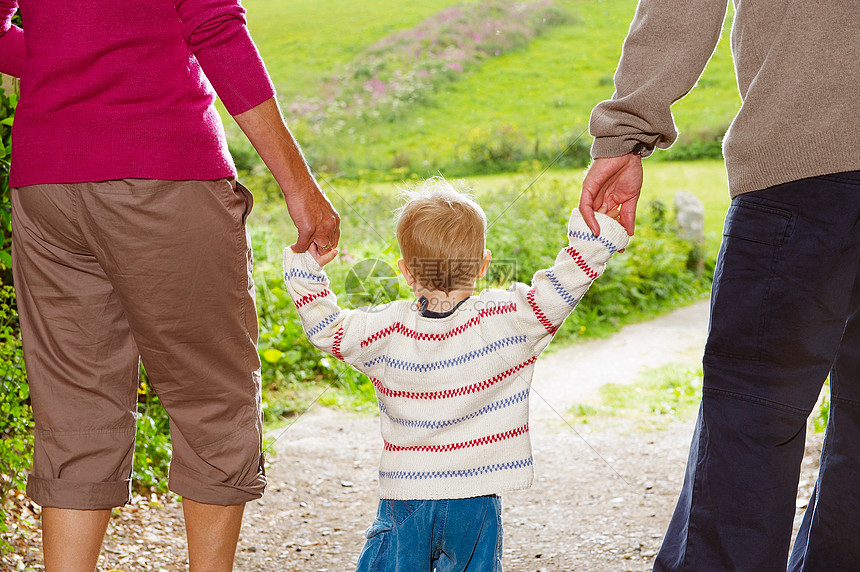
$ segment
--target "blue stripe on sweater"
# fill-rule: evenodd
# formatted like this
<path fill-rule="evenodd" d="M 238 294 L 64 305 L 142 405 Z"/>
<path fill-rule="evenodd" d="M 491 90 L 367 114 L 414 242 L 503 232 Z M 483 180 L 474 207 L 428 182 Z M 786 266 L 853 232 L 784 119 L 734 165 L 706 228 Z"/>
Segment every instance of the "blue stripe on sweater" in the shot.
<path fill-rule="evenodd" d="M 488 405 L 470 414 L 456 419 L 446 420 L 413 420 L 391 417 L 381 400 L 379 406 L 381 413 L 386 415 L 393 422 L 400 425 L 413 428 L 424 429 L 439 429 L 458 424 L 491 412 L 506 408 L 522 401 L 528 396 L 530 390 L 526 389 L 516 394 Z"/>
<path fill-rule="evenodd" d="M 391 358 L 384 354 L 364 363 L 364 367 L 370 367 L 382 363 L 397 369 L 404 369 L 409 371 L 426 372 L 466 363 L 476 358 L 484 356 L 501 348 L 526 342 L 526 336 L 520 335 L 501 339 L 482 348 L 462 355 L 454 358 L 425 364 L 410 362 L 403 360 Z"/>
<path fill-rule="evenodd" d="M 575 231 L 569 231 L 568 236 L 577 239 L 590 242 L 596 241 L 601 243 L 609 250 L 610 254 L 614 254 L 617 250 L 617 247 L 609 240 L 601 236 L 595 236 L 589 232 Z"/>
<path fill-rule="evenodd" d="M 338 316 L 341 312 L 336 312 L 331 314 L 325 318 L 320 322 L 312 328 L 306 332 L 307 336 L 310 338 L 317 334 L 334 321 Z"/>
<path fill-rule="evenodd" d="M 379 471 L 380 478 L 405 480 L 422 480 L 431 479 L 473 477 L 504 470 L 508 470 L 519 469 L 532 466 L 534 462 L 532 457 L 521 460 L 482 466 L 468 469 L 441 471 L 393 471 L 389 472 Z"/>
<path fill-rule="evenodd" d="M 314 274 L 298 268 L 291 268 L 289 272 L 285 272 L 284 276 L 285 280 L 289 281 L 289 279 L 297 277 L 313 281 L 320 282 L 325 282 L 327 277 L 323 274 Z"/>
<path fill-rule="evenodd" d="M 575 307 L 579 300 L 573 296 L 571 294 L 559 281 L 558 279 L 551 270 L 547 270 L 544 275 L 548 278 L 558 294 L 570 307 Z"/>

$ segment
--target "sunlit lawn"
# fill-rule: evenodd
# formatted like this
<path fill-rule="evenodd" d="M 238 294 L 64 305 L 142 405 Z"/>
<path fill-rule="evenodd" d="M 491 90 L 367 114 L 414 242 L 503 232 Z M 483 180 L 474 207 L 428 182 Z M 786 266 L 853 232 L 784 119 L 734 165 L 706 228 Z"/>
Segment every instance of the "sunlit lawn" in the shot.
<path fill-rule="evenodd" d="M 701 200 L 705 208 L 705 229 L 709 251 L 715 254 L 721 235 L 723 221 L 729 202 L 725 170 L 722 161 L 660 162 L 645 159 L 644 164 L 645 177 L 640 209 L 647 208 L 647 202 L 659 198 L 670 206 L 677 191 L 690 191 Z M 349 250 L 366 252 L 394 248 L 393 231 L 393 209 L 398 206 L 398 183 L 366 183 L 351 181 L 336 181 L 326 187 L 328 193 L 343 219 L 342 247 Z M 544 185 L 556 183 L 570 188 L 570 208 L 576 207 L 585 170 L 551 171 L 540 175 L 536 173 L 474 177 L 465 180 L 485 206 L 493 200 L 494 192 L 506 186 L 524 190 L 533 184 Z M 295 231 L 290 223 L 281 198 L 263 198 L 259 201 L 251 222 L 266 242 L 273 241 L 275 251 L 295 239 Z"/>
<path fill-rule="evenodd" d="M 636 0 L 555 0 L 555 4 L 565 8 L 572 16 L 569 24 L 549 28 L 526 48 L 486 60 L 431 95 L 429 103 L 415 106 L 394 122 L 366 123 L 340 133 L 336 142 L 315 141 L 301 118 L 287 117 L 305 145 L 334 148 L 341 159 L 379 169 L 391 168 L 394 155 L 407 156 L 413 165 L 442 165 L 468 150 L 469 140 L 476 134 L 502 125 L 513 126 L 528 138 L 529 144 L 549 149 L 579 137 L 589 140 L 586 128 L 590 111 L 596 103 L 613 95 L 612 78 L 636 4 Z M 326 79 L 369 46 L 395 31 L 410 28 L 433 14 L 459 2 L 438 0 L 407 2 L 400 0 L 247 0 L 249 26 L 284 101 L 317 95 Z M 673 107 L 682 141 L 701 132 L 718 133 L 727 126 L 739 105 L 729 48 L 727 26 L 718 49 L 695 90 Z"/>

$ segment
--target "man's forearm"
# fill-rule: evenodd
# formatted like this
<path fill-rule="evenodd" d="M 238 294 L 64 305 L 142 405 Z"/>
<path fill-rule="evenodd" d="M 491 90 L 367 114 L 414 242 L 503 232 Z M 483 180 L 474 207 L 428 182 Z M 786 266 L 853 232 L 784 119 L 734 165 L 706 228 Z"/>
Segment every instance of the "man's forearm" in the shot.
<path fill-rule="evenodd" d="M 720 37 L 729 0 L 640 0 L 637 11 L 624 44 L 621 58 L 615 76 L 616 91 L 612 99 L 601 103 L 592 112 L 589 129 L 595 140 L 592 150 L 592 157 L 614 157 L 633 152 L 646 156 L 656 147 L 668 148 L 678 136 L 669 106 L 689 92 L 695 84 L 713 53 Z"/>

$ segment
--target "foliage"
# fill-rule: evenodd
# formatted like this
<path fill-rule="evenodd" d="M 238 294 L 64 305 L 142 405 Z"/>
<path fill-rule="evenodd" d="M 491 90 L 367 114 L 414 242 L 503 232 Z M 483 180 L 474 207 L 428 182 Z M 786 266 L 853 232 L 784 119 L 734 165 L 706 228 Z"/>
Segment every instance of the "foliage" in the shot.
<path fill-rule="evenodd" d="M 169 419 L 157 396 L 151 389 L 145 370 L 141 365 L 138 392 L 138 415 L 133 468 L 132 473 L 133 486 L 137 489 L 160 493 L 167 493 L 168 471 L 172 450 L 170 442 Z"/>
<path fill-rule="evenodd" d="M 11 198 L 9 184 L 9 177 L 11 141 L 11 126 L 18 99 L 17 92 L 7 93 L 5 89 L 0 89 L 0 499 L 4 499 L 11 489 L 24 487 L 24 472 L 30 467 L 32 456 L 32 414 L 29 403 L 29 388 L 27 384 L 19 326 L 13 288 L 11 284 Z M 6 510 L 0 504 L 0 554 L 6 550 L 8 527 Z"/>
<path fill-rule="evenodd" d="M 654 159 L 672 161 L 689 161 L 707 159 L 722 159 L 722 147 L 723 137 L 729 125 L 720 125 L 707 128 L 703 128 L 679 135 L 677 142 L 665 153 L 657 153 Z"/>
<path fill-rule="evenodd" d="M 29 388 L 26 382 L 26 375 L 12 287 L 3 285 L 0 289 L 0 504 L 11 489 L 23 489 L 25 472 L 30 467 L 32 458 L 32 414 L 29 403 Z M 7 546 L 8 520 L 3 504 L 0 505 L 0 553 L 4 552 Z"/>
<path fill-rule="evenodd" d="M 698 271 L 699 263 L 690 256 L 701 252 L 688 242 L 678 237 L 671 215 L 662 201 L 652 201 L 650 208 L 640 208 L 636 235 L 625 253 L 614 256 L 604 273 L 592 286 L 556 336 L 556 342 L 577 337 L 606 335 L 624 324 L 654 316 L 685 303 L 706 296 L 710 286 L 711 270 Z M 557 179 L 547 179 L 533 185 L 523 192 L 515 186 L 504 186 L 483 202 L 489 220 L 488 245 L 495 255 L 488 274 L 490 283 L 497 280 L 502 287 L 507 278 L 528 283 L 536 270 L 545 267 L 553 261 L 560 247 L 560 237 L 564 238 L 570 207 L 570 190 Z"/>
<path fill-rule="evenodd" d="M 375 402 L 373 385 L 353 368 L 319 351 L 308 342 L 294 304 L 284 286 L 281 268 L 281 250 L 292 241 L 270 230 L 270 225 L 258 230 L 252 229 L 252 237 L 255 247 L 255 276 L 260 332 L 258 347 L 262 366 L 264 420 L 269 424 L 300 413 L 323 394 L 323 404 L 342 404 L 351 408 L 369 410 Z M 326 267 L 340 295 L 344 291 L 342 287 L 348 269 L 345 264 L 333 263 Z M 329 387 L 340 388 L 342 392 L 327 392 Z M 349 253 L 340 256 L 349 258 Z"/>
<path fill-rule="evenodd" d="M 810 428 L 816 433 L 820 433 L 826 430 L 829 418 L 830 402 L 830 382 L 828 378 L 824 384 L 820 398 L 810 418 Z"/>
<path fill-rule="evenodd" d="M 11 267 L 11 197 L 9 183 L 11 140 L 11 128 L 18 99 L 18 94 L 14 92 L 7 94 L 5 89 L 0 88 L 0 269 L 3 273 L 2 284 L 11 284 L 11 278 L 9 274 Z"/>

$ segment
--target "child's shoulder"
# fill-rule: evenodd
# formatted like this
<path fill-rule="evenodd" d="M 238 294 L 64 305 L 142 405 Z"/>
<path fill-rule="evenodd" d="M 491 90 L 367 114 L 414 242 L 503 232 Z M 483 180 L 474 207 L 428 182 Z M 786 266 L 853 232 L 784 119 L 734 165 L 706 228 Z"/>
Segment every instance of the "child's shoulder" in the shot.
<path fill-rule="evenodd" d="M 515 310 L 519 291 L 529 287 L 521 282 L 513 282 L 507 289 L 493 288 L 489 288 L 482 290 L 474 297 L 476 309 L 488 311 L 494 309 L 498 311 L 505 308 Z"/>

